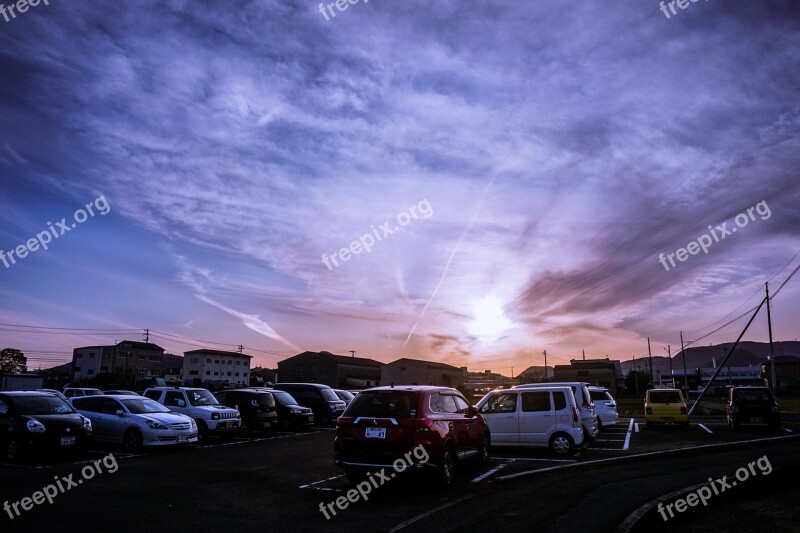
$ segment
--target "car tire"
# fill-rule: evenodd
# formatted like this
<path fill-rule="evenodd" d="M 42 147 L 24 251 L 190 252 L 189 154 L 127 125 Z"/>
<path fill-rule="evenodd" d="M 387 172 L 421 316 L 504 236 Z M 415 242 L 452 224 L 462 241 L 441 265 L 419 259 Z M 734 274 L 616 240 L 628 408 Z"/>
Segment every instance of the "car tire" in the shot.
<path fill-rule="evenodd" d="M 490 435 L 486 434 L 483 439 L 479 451 L 479 461 L 480 465 L 485 467 L 491 464 L 490 450 L 491 444 Z"/>
<path fill-rule="evenodd" d="M 444 487 L 450 486 L 453 482 L 455 474 L 455 453 L 452 445 L 448 444 L 445 447 L 437 468 L 437 475 L 439 484 Z"/>
<path fill-rule="evenodd" d="M 142 450 L 143 444 L 143 437 L 140 431 L 134 428 L 130 428 L 124 433 L 122 445 L 126 452 L 133 453 L 138 453 Z"/>
<path fill-rule="evenodd" d="M 575 452 L 575 445 L 573 439 L 566 433 L 559 432 L 553 435 L 550 440 L 549 447 L 557 456 L 572 456 Z"/>
<path fill-rule="evenodd" d="M 203 419 L 196 419 L 196 423 L 198 428 L 198 442 L 201 442 L 207 440 L 209 432 L 208 427 L 206 423 Z"/>

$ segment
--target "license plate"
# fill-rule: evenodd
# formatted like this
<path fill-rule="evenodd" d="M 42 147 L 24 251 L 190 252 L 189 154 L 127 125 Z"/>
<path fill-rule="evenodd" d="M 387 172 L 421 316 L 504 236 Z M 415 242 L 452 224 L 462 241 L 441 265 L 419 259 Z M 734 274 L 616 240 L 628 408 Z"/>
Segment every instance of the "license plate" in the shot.
<path fill-rule="evenodd" d="M 62 437 L 60 440 L 60 444 L 66 446 L 71 445 L 75 445 L 76 439 L 73 435 L 72 437 Z"/>
<path fill-rule="evenodd" d="M 760 417 L 752 417 L 751 420 L 752 423 L 760 423 L 762 422 L 762 418 Z"/>
<path fill-rule="evenodd" d="M 265 428 L 269 428 L 271 424 L 270 423 L 269 421 L 265 421 L 267 422 L 263 422 L 263 427 Z"/>
<path fill-rule="evenodd" d="M 237 428 L 238 426 L 239 425 L 235 422 L 226 422 L 226 424 L 225 424 L 227 428 Z"/>
<path fill-rule="evenodd" d="M 672 417 L 662 417 L 662 422 L 669 423 L 674 421 L 674 418 Z"/>
<path fill-rule="evenodd" d="M 385 439 L 386 433 L 386 428 L 381 428 L 367 427 L 365 433 L 365 438 L 370 438 Z"/>
<path fill-rule="evenodd" d="M 314 417 L 313 415 L 309 415 L 308 420 L 309 422 L 313 422 L 314 421 Z"/>
<path fill-rule="evenodd" d="M 184 443 L 188 442 L 188 436 L 184 435 L 179 435 L 177 438 L 177 442 L 180 443 Z"/>

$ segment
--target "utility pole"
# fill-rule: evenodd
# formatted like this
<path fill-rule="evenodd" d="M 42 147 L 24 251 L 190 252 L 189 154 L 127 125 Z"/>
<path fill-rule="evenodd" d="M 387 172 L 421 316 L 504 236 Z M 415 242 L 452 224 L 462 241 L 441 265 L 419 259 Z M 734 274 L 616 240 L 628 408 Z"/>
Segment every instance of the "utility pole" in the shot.
<path fill-rule="evenodd" d="M 585 355 L 585 350 L 582 350 L 583 356 L 583 361 L 585 361 L 586 360 Z"/>
<path fill-rule="evenodd" d="M 547 382 L 548 376 L 547 355 L 546 350 L 545 348 L 544 352 L 545 378 L 545 382 L 546 380 Z"/>
<path fill-rule="evenodd" d="M 238 345 L 237 348 L 238 353 L 243 353 L 243 345 Z"/>
<path fill-rule="evenodd" d="M 686 365 L 684 346 L 684 343 L 682 335 L 682 331 L 680 332 L 681 348 L 682 358 L 683 362 L 684 376 L 684 384 L 686 387 L 686 389 L 687 401 L 688 399 L 689 388 L 688 383 L 688 377 Z"/>
<path fill-rule="evenodd" d="M 349 352 L 351 353 L 351 357 L 354 358 L 355 356 L 356 351 L 354 350 L 350 350 Z"/>
<path fill-rule="evenodd" d="M 777 385 L 776 376 L 776 366 L 774 358 L 773 340 L 771 322 L 770 301 L 768 283 L 765 284 L 766 291 L 767 309 L 768 329 L 769 335 L 770 357 L 771 379 L 771 387 L 773 394 L 776 394 Z"/>
<path fill-rule="evenodd" d="M 653 372 L 652 356 L 651 352 L 650 341 L 649 337 L 647 337 L 648 347 L 648 352 L 650 371 L 650 380 L 651 386 L 655 385 L 654 381 Z"/>
<path fill-rule="evenodd" d="M 145 329 L 145 343 L 149 343 L 149 329 Z"/>
<path fill-rule="evenodd" d="M 638 380 L 638 372 L 636 369 L 636 359 L 634 354 L 633 359 L 633 371 L 635 386 L 636 393 L 637 397 L 639 395 Z"/>
<path fill-rule="evenodd" d="M 671 354 L 671 348 L 669 344 L 667 347 L 669 363 L 670 367 L 670 372 L 672 383 L 672 387 L 675 388 L 675 381 L 673 371 L 672 361 Z"/>

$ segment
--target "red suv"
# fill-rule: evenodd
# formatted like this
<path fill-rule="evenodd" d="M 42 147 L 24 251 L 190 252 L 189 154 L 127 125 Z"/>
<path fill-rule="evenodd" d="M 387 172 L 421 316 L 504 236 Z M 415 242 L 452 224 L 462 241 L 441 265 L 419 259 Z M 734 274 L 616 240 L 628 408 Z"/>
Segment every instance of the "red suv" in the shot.
<path fill-rule="evenodd" d="M 466 458 L 474 457 L 484 464 L 489 462 L 490 435 L 489 428 L 482 417 L 457 390 L 445 387 L 425 386 L 374 387 L 359 393 L 337 421 L 334 456 L 334 464 L 345 469 L 348 478 L 352 483 L 362 479 L 368 469 L 391 468 L 396 462 L 409 457 L 411 451 L 423 447 L 428 461 L 414 467 L 434 467 L 442 484 L 449 485 L 453 479 L 455 465 Z"/>

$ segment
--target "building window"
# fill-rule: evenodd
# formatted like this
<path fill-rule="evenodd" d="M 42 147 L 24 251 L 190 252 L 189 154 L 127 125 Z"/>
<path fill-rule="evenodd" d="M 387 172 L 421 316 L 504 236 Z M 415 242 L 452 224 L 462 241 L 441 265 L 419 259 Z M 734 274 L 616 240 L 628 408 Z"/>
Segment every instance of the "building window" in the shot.
<path fill-rule="evenodd" d="M 95 355 L 95 353 L 90 353 L 89 356 L 89 358 L 95 358 L 96 353 Z"/>
<path fill-rule="evenodd" d="M 199 358 L 191 358 L 190 361 L 191 364 L 199 364 L 200 360 Z"/>
<path fill-rule="evenodd" d="M 141 368 L 137 369 L 137 374 L 142 375 L 146 374 L 145 373 L 145 369 L 144 368 Z"/>
<path fill-rule="evenodd" d="M 219 374 L 219 372 L 214 372 L 214 376 L 218 376 Z"/>
<path fill-rule="evenodd" d="M 219 364 L 219 360 L 215 360 L 214 362 L 215 364 Z"/>
<path fill-rule="evenodd" d="M 233 374 L 231 372 L 227 372 L 227 376 L 229 377 Z"/>
<path fill-rule="evenodd" d="M 235 377 L 239 377 L 240 373 L 239 375 L 239 372 L 235 372 Z"/>
<path fill-rule="evenodd" d="M 193 375 L 192 376 L 200 374 L 198 370 L 190 370 L 189 373 L 189 375 Z"/>
<path fill-rule="evenodd" d="M 84 357 L 83 356 L 83 354 L 79 353 L 78 353 L 75 355 L 76 359 Z"/>
<path fill-rule="evenodd" d="M 206 370 L 206 376 L 210 376 L 211 374 L 209 370 Z"/>
<path fill-rule="evenodd" d="M 241 361 L 237 360 L 235 364 L 235 365 L 239 366 L 241 363 Z"/>
<path fill-rule="evenodd" d="M 207 358 L 206 361 L 206 363 L 211 363 L 211 359 L 209 358 Z"/>
<path fill-rule="evenodd" d="M 406 367 L 405 366 L 401 366 L 400 369 L 400 371 L 406 371 Z"/>
<path fill-rule="evenodd" d="M 246 372 L 242 374 L 243 377 L 247 377 L 247 373 Z"/>
<path fill-rule="evenodd" d="M 144 354 L 139 354 L 139 355 L 138 359 L 141 360 L 145 360 L 145 358 Z"/>
<path fill-rule="evenodd" d="M 88 369 L 87 372 L 88 375 L 93 375 L 94 373 L 94 369 Z"/>

